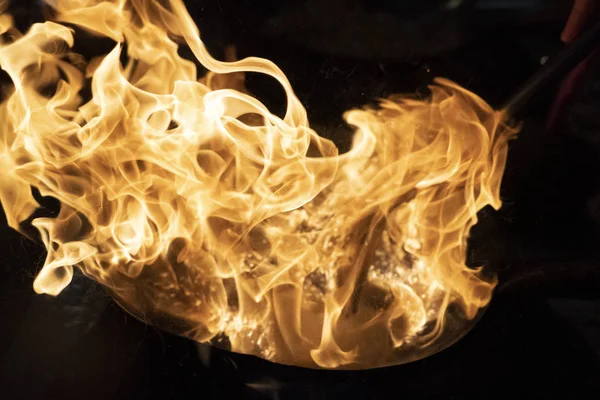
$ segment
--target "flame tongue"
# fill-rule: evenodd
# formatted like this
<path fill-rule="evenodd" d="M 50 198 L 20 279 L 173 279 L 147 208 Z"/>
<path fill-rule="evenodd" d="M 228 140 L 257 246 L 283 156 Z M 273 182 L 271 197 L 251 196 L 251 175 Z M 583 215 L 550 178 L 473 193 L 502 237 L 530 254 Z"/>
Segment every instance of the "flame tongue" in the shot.
<path fill-rule="evenodd" d="M 37 292 L 56 295 L 70 283 L 74 265 L 109 289 L 127 310 L 198 341 L 208 341 L 281 363 L 330 368 L 367 368 L 409 361 L 443 347 L 465 329 L 455 321 L 470 321 L 489 301 L 496 280 L 465 266 L 466 238 L 479 210 L 486 205 L 500 208 L 499 189 L 510 134 L 514 133 L 484 101 L 449 81 L 438 80 L 429 99 L 393 98 L 383 101 L 377 109 L 351 110 L 344 117 L 356 128 L 352 150 L 339 156 L 334 144 L 309 128 L 305 112 L 282 71 L 269 61 L 257 58 L 222 63 L 210 57 L 181 1 L 119 0 L 47 0 L 58 20 L 35 25 L 23 36 L 14 30 L 9 14 L 0 15 L 0 33 L 11 33 L 14 40 L 0 43 L 0 64 L 14 82 L 9 95 L 1 106 L 0 197 L 9 225 L 16 229 L 40 206 L 31 195 L 31 185 L 62 202 L 59 217 L 34 219 L 49 254 L 33 286 Z M 269 74 L 281 84 L 287 94 L 287 110 L 280 119 L 243 88 L 244 72 Z M 110 53 L 87 63 L 69 50 L 75 41 L 72 30 L 58 23 L 69 23 L 119 42 Z M 198 80 L 195 64 L 178 56 L 175 38 L 183 38 L 199 62 L 211 72 Z M 79 95 L 91 76 L 92 99 L 84 103 Z M 122 43 L 127 43 L 128 63 L 121 65 Z M 56 88 L 50 96 L 45 89 Z"/>

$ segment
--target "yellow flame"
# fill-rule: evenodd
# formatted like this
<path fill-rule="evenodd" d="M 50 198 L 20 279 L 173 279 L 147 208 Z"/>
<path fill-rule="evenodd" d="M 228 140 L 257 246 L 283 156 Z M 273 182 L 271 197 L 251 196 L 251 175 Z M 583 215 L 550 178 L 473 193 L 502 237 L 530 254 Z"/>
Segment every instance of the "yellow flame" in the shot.
<path fill-rule="evenodd" d="M 382 101 L 377 109 L 351 110 L 344 117 L 356 129 L 351 150 L 340 155 L 335 145 L 310 128 L 306 113 L 282 71 L 270 61 L 258 58 L 221 62 L 211 58 L 181 0 L 45 0 L 53 9 L 53 22 L 35 24 L 24 36 L 17 32 L 9 15 L 0 15 L 0 65 L 13 81 L 1 106 L 0 199 L 10 226 L 16 229 L 40 206 L 31 194 L 31 186 L 62 203 L 58 217 L 33 219 L 48 252 L 44 267 L 34 281 L 35 292 L 57 295 L 70 283 L 74 266 L 111 290 L 122 305 L 134 314 L 198 341 L 228 342 L 232 350 L 283 363 L 326 368 L 366 368 L 408 361 L 438 343 L 449 328 L 449 310 L 469 321 L 489 302 L 496 278 L 465 266 L 466 240 L 478 210 L 487 205 L 500 208 L 499 186 L 504 168 L 508 137 L 516 131 L 504 124 L 502 116 L 474 94 L 448 81 L 437 80 L 427 100 L 399 96 Z M 243 88 L 245 72 L 268 74 L 280 83 L 288 97 L 285 115 L 280 119 Z M 72 51 L 74 32 L 64 22 L 119 42 L 110 53 L 87 62 Z M 177 54 L 182 39 L 209 74 L 199 79 L 195 64 Z M 84 102 L 80 94 L 90 79 L 92 98 Z M 120 64 L 126 43 L 128 62 Z M 47 87 L 57 88 L 52 95 L 43 94 Z"/>

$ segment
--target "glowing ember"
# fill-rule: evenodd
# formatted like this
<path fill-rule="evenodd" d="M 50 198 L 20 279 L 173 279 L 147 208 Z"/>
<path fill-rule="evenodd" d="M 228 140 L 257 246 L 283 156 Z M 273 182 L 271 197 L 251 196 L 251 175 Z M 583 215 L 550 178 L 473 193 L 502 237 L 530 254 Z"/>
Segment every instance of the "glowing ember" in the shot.
<path fill-rule="evenodd" d="M 310 129 L 304 110 L 283 73 L 270 61 L 258 58 L 223 63 L 209 56 L 191 19 L 180 0 L 48 0 L 55 21 L 72 24 L 119 42 L 107 56 L 87 62 L 69 50 L 74 44 L 73 30 L 53 21 L 35 25 L 23 36 L 16 31 L 8 14 L 0 15 L 0 64 L 14 82 L 0 109 L 2 124 L 0 134 L 0 199 L 9 223 L 16 230 L 39 206 L 31 194 L 31 186 L 62 203 L 58 217 L 33 219 L 49 253 L 34 285 L 36 292 L 57 295 L 70 283 L 73 265 L 108 288 L 126 309 L 147 321 L 195 339 L 283 363 L 326 368 L 367 368 L 409 361 L 437 350 L 456 340 L 491 298 L 495 278 L 465 266 L 466 238 L 479 210 L 488 204 L 500 208 L 499 189 L 510 134 L 516 133 L 482 99 L 450 82 L 438 79 L 429 99 L 393 98 L 383 101 L 377 109 L 351 110 L 344 117 L 356 129 L 351 150 L 339 156 L 336 146 Z M 287 110 L 281 119 L 243 89 L 244 72 L 268 74 L 279 82 L 287 94 Z M 178 43 L 184 41 L 201 64 L 212 72 L 198 80 L 195 64 L 178 56 Z M 91 100 L 84 102 L 79 95 L 91 76 Z M 124 42 L 129 62 L 120 65 Z M 43 95 L 47 87 L 57 87 L 53 95 Z"/>

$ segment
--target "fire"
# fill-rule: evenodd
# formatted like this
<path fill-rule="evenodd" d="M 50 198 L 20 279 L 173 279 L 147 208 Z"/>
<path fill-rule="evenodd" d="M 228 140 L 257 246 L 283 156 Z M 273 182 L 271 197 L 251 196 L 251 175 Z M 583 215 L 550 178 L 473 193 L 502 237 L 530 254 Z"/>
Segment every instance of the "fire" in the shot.
<path fill-rule="evenodd" d="M 32 194 L 32 187 L 61 201 L 59 216 L 32 220 L 49 253 L 34 283 L 35 292 L 57 295 L 70 283 L 74 266 L 109 289 L 122 306 L 138 317 L 201 342 L 209 342 L 280 363 L 327 368 L 368 368 L 410 361 L 437 350 L 456 340 L 489 302 L 496 281 L 493 275 L 465 266 L 467 237 L 481 207 L 500 208 L 499 187 L 505 164 L 508 138 L 517 131 L 480 98 L 448 80 L 436 80 L 429 99 L 394 97 L 381 101 L 379 108 L 348 110 L 344 119 L 356 129 L 351 150 L 341 155 L 334 144 L 310 128 L 306 113 L 281 69 L 261 57 L 224 62 L 211 58 L 181 0 L 45 0 L 52 10 L 52 21 L 34 24 L 26 34 L 18 33 L 9 14 L 0 15 L 0 65 L 13 81 L 1 104 L 0 151 L 0 200 L 10 226 L 18 230 L 39 206 Z M 278 118 L 243 88 L 245 72 L 263 73 L 277 80 L 287 95 L 286 114 Z M 65 23 L 117 41 L 114 49 L 104 56 L 87 61 L 73 51 L 75 32 Z M 189 46 L 198 62 L 210 72 L 199 79 L 196 63 L 179 56 L 179 45 Z M 91 98 L 84 99 L 84 89 L 91 89 Z M 129 61 L 121 63 L 124 51 Z"/>

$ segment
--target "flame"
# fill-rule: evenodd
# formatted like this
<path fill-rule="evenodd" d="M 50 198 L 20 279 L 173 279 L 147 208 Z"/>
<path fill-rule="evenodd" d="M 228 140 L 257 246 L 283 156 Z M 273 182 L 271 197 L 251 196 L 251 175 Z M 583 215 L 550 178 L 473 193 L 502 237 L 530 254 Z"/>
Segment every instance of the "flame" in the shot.
<path fill-rule="evenodd" d="M 473 321 L 490 300 L 496 277 L 465 265 L 467 237 L 481 207 L 500 208 L 499 187 L 506 160 L 508 138 L 517 131 L 480 98 L 448 80 L 437 79 L 428 99 L 395 96 L 382 101 L 377 108 L 349 110 L 344 117 L 355 129 L 352 148 L 341 155 L 334 144 L 310 128 L 306 113 L 281 69 L 261 57 L 224 62 L 211 58 L 181 0 L 45 0 L 52 9 L 52 21 L 34 24 L 25 35 L 17 31 L 9 14 L 0 14 L 0 65 L 13 81 L 1 104 L 0 157 L 0 199 L 10 226 L 18 230 L 39 206 L 30 188 L 60 200 L 60 213 L 54 218 L 32 219 L 47 249 L 47 258 L 33 285 L 36 292 L 57 295 L 70 283 L 74 266 L 109 289 L 126 309 L 141 318 L 201 342 L 209 342 L 280 363 L 327 368 L 367 368 L 409 361 L 431 352 L 464 330 L 459 321 Z M 243 88 L 246 72 L 266 74 L 277 80 L 287 96 L 286 114 L 279 118 Z M 88 61 L 72 51 L 76 32 L 66 24 L 118 42 L 108 54 Z M 196 56 L 193 62 L 177 54 L 182 43 Z M 199 79 L 198 63 L 210 72 Z"/>

